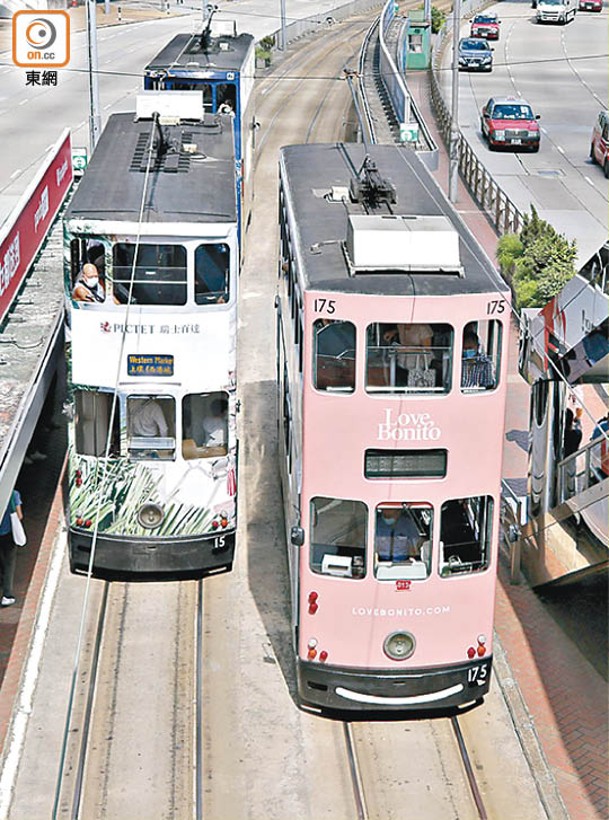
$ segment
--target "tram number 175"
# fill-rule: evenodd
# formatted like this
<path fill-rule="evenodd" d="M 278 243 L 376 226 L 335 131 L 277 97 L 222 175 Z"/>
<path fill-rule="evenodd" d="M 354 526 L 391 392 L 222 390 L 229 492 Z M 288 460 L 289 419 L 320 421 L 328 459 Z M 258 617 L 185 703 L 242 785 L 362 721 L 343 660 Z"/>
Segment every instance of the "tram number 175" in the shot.
<path fill-rule="evenodd" d="M 484 685 L 487 681 L 489 668 L 489 664 L 481 664 L 481 665 L 469 668 L 467 671 L 468 686 L 472 687 Z"/>
<path fill-rule="evenodd" d="M 504 312 L 506 304 L 504 300 L 492 300 L 487 303 L 487 315 L 496 314 L 500 314 Z"/>
<path fill-rule="evenodd" d="M 334 314 L 336 309 L 336 301 L 332 299 L 320 298 L 316 298 L 314 301 L 314 311 L 320 313 Z"/>

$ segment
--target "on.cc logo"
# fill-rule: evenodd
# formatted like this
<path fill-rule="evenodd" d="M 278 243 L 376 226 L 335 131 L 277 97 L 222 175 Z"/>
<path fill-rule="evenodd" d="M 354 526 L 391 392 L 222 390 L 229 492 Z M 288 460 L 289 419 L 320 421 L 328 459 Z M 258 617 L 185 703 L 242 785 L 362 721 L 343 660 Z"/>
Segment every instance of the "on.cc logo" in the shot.
<path fill-rule="evenodd" d="M 60 10 L 25 10 L 15 12 L 12 19 L 12 54 L 15 65 L 28 68 L 57 68 L 67 65 L 70 55 L 70 19 L 67 12 Z"/>

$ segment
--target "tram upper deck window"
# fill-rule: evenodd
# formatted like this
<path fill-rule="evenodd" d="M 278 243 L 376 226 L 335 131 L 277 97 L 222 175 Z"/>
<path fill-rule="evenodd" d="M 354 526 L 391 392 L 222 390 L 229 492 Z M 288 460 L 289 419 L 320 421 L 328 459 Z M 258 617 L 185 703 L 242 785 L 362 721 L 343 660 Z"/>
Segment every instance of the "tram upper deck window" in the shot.
<path fill-rule="evenodd" d="M 232 83 L 218 83 L 216 87 L 216 106 L 215 110 L 223 113 L 236 112 L 236 85 Z"/>
<path fill-rule="evenodd" d="M 112 412 L 113 393 L 93 390 L 77 390 L 75 394 L 75 437 L 76 452 L 82 455 L 101 457 L 105 455 L 108 443 L 109 428 Z M 115 408 L 108 453 L 112 458 L 120 454 L 120 414 L 118 404 Z"/>
<path fill-rule="evenodd" d="M 363 578 L 366 573 L 366 548 L 367 508 L 363 502 L 323 497 L 316 497 L 311 500 L 310 568 L 316 573 L 355 579 Z"/>
<path fill-rule="evenodd" d="M 467 393 L 491 390 L 497 387 L 501 367 L 502 327 L 501 323 L 495 319 L 487 321 L 471 322 L 464 328 L 462 344 L 461 381 L 461 391 Z"/>
<path fill-rule="evenodd" d="M 314 384 L 317 389 L 329 392 L 353 392 L 355 385 L 355 344 L 356 340 L 355 327 L 352 322 L 326 319 L 319 319 L 313 323 L 314 345 L 314 359 L 313 364 Z"/>
<path fill-rule="evenodd" d="M 187 279 L 186 250 L 184 246 L 174 245 L 140 243 L 138 250 L 137 259 L 134 270 L 135 244 L 124 242 L 114 244 L 112 251 L 113 260 L 114 294 L 120 304 L 126 304 L 129 298 L 131 279 L 133 270 L 133 285 L 131 300 L 134 304 L 149 305 L 185 305 L 187 296 Z"/>
<path fill-rule="evenodd" d="M 173 460 L 175 456 L 175 401 L 172 397 L 153 395 L 127 397 L 127 431 L 129 455 L 131 459 L 136 460 L 152 459 L 157 460 Z"/>
<path fill-rule="evenodd" d="M 426 503 L 404 503 L 400 505 L 385 503 L 378 506 L 376 510 L 375 545 L 375 575 L 380 580 L 425 580 L 430 572 L 433 523 L 433 507 Z"/>
<path fill-rule="evenodd" d="M 421 323 L 409 324 L 389 324 L 375 323 L 367 327 L 366 391 L 371 393 L 446 393 L 450 390 L 452 374 L 453 330 L 450 325 Z"/>
<path fill-rule="evenodd" d="M 186 395 L 183 400 L 182 407 L 182 427 L 183 431 L 182 448 L 183 458 L 187 460 L 224 456 L 228 453 L 228 394 L 223 391 L 218 392 Z"/>
<path fill-rule="evenodd" d="M 93 304 L 100 304 L 106 302 L 105 253 L 105 248 L 100 238 L 88 236 L 80 236 L 72 240 L 70 244 L 70 278 L 71 298 L 77 302 Z"/>
<path fill-rule="evenodd" d="M 490 560 L 493 507 L 493 499 L 489 496 L 478 496 L 466 498 L 449 500 L 442 505 L 441 512 L 440 541 L 440 573 L 443 578 L 458 574 L 465 574 L 484 570 L 489 566 Z"/>
<path fill-rule="evenodd" d="M 203 244 L 198 246 L 195 252 L 195 300 L 197 305 L 225 303 L 229 302 L 229 266 L 230 256 L 228 244 L 223 243 L 216 243 L 212 244 Z"/>

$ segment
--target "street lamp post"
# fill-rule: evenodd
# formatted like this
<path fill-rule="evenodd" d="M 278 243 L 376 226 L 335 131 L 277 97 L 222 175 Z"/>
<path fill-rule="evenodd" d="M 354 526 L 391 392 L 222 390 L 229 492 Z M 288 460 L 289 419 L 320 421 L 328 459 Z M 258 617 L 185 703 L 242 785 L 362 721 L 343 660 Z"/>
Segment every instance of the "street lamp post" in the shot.
<path fill-rule="evenodd" d="M 96 29 L 96 0 L 87 0 L 86 10 L 87 18 L 88 48 L 89 99 L 90 106 L 89 119 L 89 132 L 90 152 L 93 153 L 101 132 L 101 122 L 98 77 L 98 63 Z"/>
<path fill-rule="evenodd" d="M 281 22 L 281 50 L 284 51 L 287 49 L 286 16 L 286 0 L 281 0 L 280 6 Z"/>
<path fill-rule="evenodd" d="M 449 148 L 449 187 L 448 194 L 450 202 L 458 202 L 459 150 L 458 107 L 459 77 L 459 42 L 461 7 L 461 0 L 454 0 L 453 9 L 453 39 L 452 74 L 451 122 Z"/>

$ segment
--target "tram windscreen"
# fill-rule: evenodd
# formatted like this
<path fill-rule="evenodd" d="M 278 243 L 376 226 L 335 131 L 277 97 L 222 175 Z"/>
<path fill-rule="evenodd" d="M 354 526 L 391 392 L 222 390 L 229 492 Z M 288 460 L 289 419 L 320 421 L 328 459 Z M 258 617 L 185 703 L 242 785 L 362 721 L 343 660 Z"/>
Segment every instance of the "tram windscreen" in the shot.
<path fill-rule="evenodd" d="M 220 303 L 225 303 L 229 301 L 229 267 L 230 257 L 228 245 L 224 243 L 200 244 L 195 251 L 195 300 L 197 305 Z"/>
<path fill-rule="evenodd" d="M 375 449 L 365 451 L 365 465 L 364 469 L 365 477 L 370 479 L 381 478 L 442 478 L 446 476 L 447 468 L 447 451 L 443 449 L 415 450 L 383 450 Z"/>
<path fill-rule="evenodd" d="M 180 245 L 141 243 L 138 248 L 137 259 L 134 268 L 135 244 L 126 242 L 115 243 L 112 250 L 113 266 L 114 294 L 121 304 L 128 303 L 132 277 L 131 303 L 137 304 L 154 305 L 185 305 L 187 296 L 187 281 L 186 248 Z"/>

